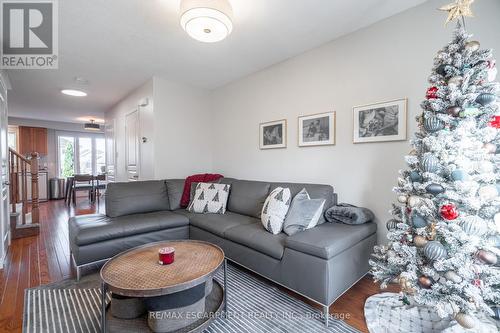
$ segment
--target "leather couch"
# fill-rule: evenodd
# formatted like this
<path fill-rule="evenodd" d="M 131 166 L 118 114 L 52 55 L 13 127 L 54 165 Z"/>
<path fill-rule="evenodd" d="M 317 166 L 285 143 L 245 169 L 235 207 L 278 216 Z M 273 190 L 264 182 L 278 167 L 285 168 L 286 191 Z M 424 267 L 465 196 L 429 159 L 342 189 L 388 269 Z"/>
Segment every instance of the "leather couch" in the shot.
<path fill-rule="evenodd" d="M 69 222 L 69 236 L 71 252 L 79 280 L 81 267 L 104 261 L 127 249 L 151 242 L 174 239 L 194 239 L 207 241 L 222 247 L 228 259 L 266 278 L 322 305 L 327 315 L 329 306 L 369 271 L 368 259 L 376 240 L 376 224 L 350 225 L 325 222 L 323 217 L 317 227 L 289 236 L 283 233 L 274 235 L 264 229 L 259 218 L 265 200 L 270 191 L 279 186 L 290 188 L 293 196 L 305 187 L 312 198 L 325 198 L 325 210 L 338 202 L 332 186 L 324 185 L 288 183 L 275 183 L 224 178 L 219 181 L 231 185 L 226 214 L 193 214 L 179 207 L 184 185 L 184 179 L 108 184 L 106 196 L 106 215 L 97 214 L 72 217 Z"/>

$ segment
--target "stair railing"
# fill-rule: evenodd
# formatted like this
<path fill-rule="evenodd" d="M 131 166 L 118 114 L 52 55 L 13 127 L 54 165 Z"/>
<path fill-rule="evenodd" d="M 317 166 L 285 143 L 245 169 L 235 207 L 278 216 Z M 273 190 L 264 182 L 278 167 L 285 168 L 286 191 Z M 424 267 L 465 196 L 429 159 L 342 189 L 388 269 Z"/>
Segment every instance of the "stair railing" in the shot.
<path fill-rule="evenodd" d="M 20 212 L 22 225 L 26 225 L 28 221 L 27 222 L 26 216 L 30 211 L 29 207 L 31 207 L 31 224 L 39 224 L 39 200 L 38 177 L 38 152 L 31 153 L 29 159 L 23 156 L 13 149 L 9 147 L 10 184 L 10 201 L 12 208 L 12 213 L 17 213 L 18 205 L 20 202 L 22 205 L 22 211 Z"/>

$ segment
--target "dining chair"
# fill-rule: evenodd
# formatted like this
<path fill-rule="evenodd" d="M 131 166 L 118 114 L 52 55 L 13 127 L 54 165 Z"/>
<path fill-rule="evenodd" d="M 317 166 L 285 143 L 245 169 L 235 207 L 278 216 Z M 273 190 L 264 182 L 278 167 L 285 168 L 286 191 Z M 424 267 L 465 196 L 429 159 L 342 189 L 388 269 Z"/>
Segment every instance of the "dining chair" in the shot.
<path fill-rule="evenodd" d="M 91 175 L 85 174 L 82 174 L 78 175 L 74 175 L 73 177 L 71 194 L 73 203 L 76 207 L 76 195 L 78 191 L 88 191 L 88 195 L 89 199 L 93 204 L 94 200 L 94 177 Z"/>
<path fill-rule="evenodd" d="M 106 175 L 104 174 L 100 174 L 94 177 L 95 181 L 94 192 L 95 197 L 97 200 L 98 206 L 101 194 L 100 190 L 105 190 L 106 188 L 107 183 L 106 182 Z"/>
<path fill-rule="evenodd" d="M 72 198 L 72 193 L 73 181 L 74 177 L 72 176 L 70 176 L 66 178 L 65 191 L 65 202 L 68 206 L 71 204 Z"/>

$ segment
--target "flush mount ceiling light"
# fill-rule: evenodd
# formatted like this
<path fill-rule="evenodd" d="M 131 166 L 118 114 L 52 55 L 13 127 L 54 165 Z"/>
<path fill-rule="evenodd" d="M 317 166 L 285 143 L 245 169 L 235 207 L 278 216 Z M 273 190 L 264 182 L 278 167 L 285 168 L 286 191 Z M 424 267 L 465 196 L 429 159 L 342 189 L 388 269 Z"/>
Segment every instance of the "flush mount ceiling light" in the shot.
<path fill-rule="evenodd" d="M 182 28 L 193 38 L 201 42 L 212 43 L 220 41 L 226 38 L 231 32 L 233 27 L 231 18 L 232 16 L 232 8 L 228 0 L 181 0 L 180 11 L 181 14 L 180 21 Z"/>
<path fill-rule="evenodd" d="M 65 89 L 61 90 L 61 93 L 67 95 L 77 97 L 82 97 L 87 96 L 87 93 L 79 90 L 69 89 Z"/>
<path fill-rule="evenodd" d="M 95 120 L 91 119 L 89 123 L 85 123 L 84 126 L 84 128 L 85 130 L 98 131 L 100 130 L 100 125 L 96 123 L 95 124 Z"/>

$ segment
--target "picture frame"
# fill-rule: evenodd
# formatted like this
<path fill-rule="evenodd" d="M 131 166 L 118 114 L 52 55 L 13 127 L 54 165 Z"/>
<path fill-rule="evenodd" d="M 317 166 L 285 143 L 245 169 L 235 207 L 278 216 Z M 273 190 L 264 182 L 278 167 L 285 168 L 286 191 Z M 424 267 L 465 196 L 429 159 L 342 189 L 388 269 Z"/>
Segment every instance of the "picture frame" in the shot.
<path fill-rule="evenodd" d="M 282 119 L 284 120 L 280 120 L 262 123 L 259 126 L 259 146 L 261 150 L 270 149 L 281 149 L 287 147 L 287 123 L 286 119 Z"/>
<path fill-rule="evenodd" d="M 303 147 L 320 146 L 335 145 L 336 133 L 336 111 L 331 112 L 321 113 L 316 114 L 301 116 L 298 117 L 298 146 Z"/>
<path fill-rule="evenodd" d="M 353 143 L 385 142 L 392 141 L 403 141 L 407 139 L 407 106 L 408 102 L 407 98 L 393 100 L 353 107 Z"/>

